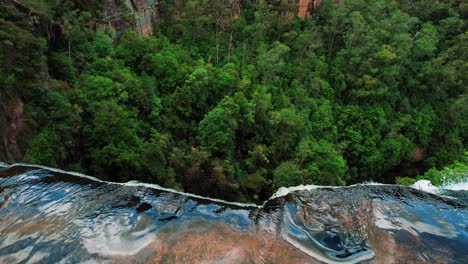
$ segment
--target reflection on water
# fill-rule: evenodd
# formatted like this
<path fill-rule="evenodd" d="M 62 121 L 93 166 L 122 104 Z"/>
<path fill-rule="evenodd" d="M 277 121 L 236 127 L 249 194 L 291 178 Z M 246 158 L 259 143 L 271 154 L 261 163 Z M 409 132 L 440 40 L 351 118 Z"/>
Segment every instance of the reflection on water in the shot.
<path fill-rule="evenodd" d="M 342 188 L 319 188 L 299 189 L 283 196 L 279 196 L 267 201 L 263 207 L 230 203 L 174 192 L 148 185 L 134 183 L 118 184 L 97 181 L 90 177 L 83 177 L 40 168 L 20 166 L 14 166 L 0 170 L 0 263 L 74 263 L 78 262 L 143 263 L 353 263 L 361 262 L 380 263 L 400 262 L 411 263 L 461 263 L 467 259 L 468 238 L 467 227 L 467 209 L 465 200 L 440 197 L 409 188 L 386 185 L 364 185 Z M 460 191 L 460 197 L 466 197 L 465 191 Z"/>
<path fill-rule="evenodd" d="M 317 189 L 313 191 L 305 191 L 299 194 L 295 193 L 291 194 L 294 198 L 292 202 L 288 202 L 284 209 L 284 215 L 282 225 L 282 237 L 298 248 L 319 260 L 325 262 L 329 260 L 346 263 L 367 260 L 374 258 L 374 252 L 366 246 L 369 223 L 371 220 L 369 200 L 354 201 L 349 205 L 342 202 L 345 197 L 340 197 L 335 191 L 329 192 Z"/>

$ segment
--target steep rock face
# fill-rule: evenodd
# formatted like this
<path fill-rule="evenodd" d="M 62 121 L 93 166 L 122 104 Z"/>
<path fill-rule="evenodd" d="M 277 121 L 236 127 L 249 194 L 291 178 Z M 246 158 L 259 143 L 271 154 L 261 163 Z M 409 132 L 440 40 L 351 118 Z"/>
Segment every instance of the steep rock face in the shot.
<path fill-rule="evenodd" d="M 304 19 L 308 16 L 312 15 L 320 4 L 322 0 L 299 0 L 297 4 L 298 6 L 298 11 L 297 15 L 302 19 Z"/>
<path fill-rule="evenodd" d="M 23 157 L 17 143 L 17 135 L 23 131 L 24 127 L 23 118 L 24 104 L 19 98 L 5 95 L 0 93 L 0 140 L 1 138 L 0 147 L 0 160 L 10 162 L 12 163 L 18 161 Z"/>
<path fill-rule="evenodd" d="M 103 9 L 104 17 L 103 15 L 102 21 L 98 22 L 97 28 L 104 31 L 108 29 L 113 29 L 119 34 L 120 34 L 127 29 L 136 29 L 134 23 L 134 18 L 130 8 L 127 4 L 118 2 L 117 0 L 112 0 L 107 2 Z"/>
<path fill-rule="evenodd" d="M 126 0 L 124 4 L 117 0 L 112 0 L 107 3 L 105 10 L 104 8 L 105 15 L 101 25 L 102 29 L 109 27 L 114 29 L 119 33 L 129 28 L 133 28 L 135 30 L 141 35 L 146 36 L 154 34 L 159 21 L 158 8 L 158 0 Z M 290 11 L 287 7 L 284 11 L 292 17 L 297 16 L 303 19 L 314 14 L 322 0 L 289 0 Z M 231 16 L 235 18 L 239 18 L 242 12 L 241 7 L 242 5 L 240 0 L 231 0 L 227 3 L 232 12 Z"/>
<path fill-rule="evenodd" d="M 155 25 L 157 22 L 157 8 L 158 0 L 128 0 L 129 4 L 130 4 L 135 17 L 136 27 L 140 34 L 145 36 L 149 35 L 153 35 L 155 31 Z"/>
<path fill-rule="evenodd" d="M 157 9 L 158 1 L 156 0 L 126 0 L 125 2 L 116 0 L 109 0 L 104 8 L 104 16 L 98 27 L 102 29 L 106 29 L 110 28 L 116 30 L 118 34 L 128 29 L 132 29 L 138 32 L 139 34 L 144 36 L 153 35 L 155 31 L 155 26 L 158 21 Z"/>

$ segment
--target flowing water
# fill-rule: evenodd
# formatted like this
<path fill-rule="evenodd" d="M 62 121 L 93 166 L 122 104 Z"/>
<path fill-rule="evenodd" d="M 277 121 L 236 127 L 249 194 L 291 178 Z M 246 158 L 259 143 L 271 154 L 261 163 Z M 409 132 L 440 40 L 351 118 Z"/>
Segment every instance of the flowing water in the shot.
<path fill-rule="evenodd" d="M 468 259 L 467 190 L 449 191 L 436 195 L 413 188 L 391 185 L 358 185 L 340 188 L 311 186 L 282 189 L 262 206 L 232 203 L 173 191 L 153 185 L 130 182 L 125 184 L 104 182 L 91 177 L 47 168 L 22 165 L 16 165 L 0 169 L 0 263 L 214 263 L 465 263 Z"/>

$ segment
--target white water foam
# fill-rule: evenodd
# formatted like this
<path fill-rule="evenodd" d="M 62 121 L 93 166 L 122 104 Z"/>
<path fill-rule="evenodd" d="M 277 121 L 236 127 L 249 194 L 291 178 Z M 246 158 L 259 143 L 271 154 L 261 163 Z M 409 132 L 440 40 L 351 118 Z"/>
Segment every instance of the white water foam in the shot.
<path fill-rule="evenodd" d="M 200 199 L 212 201 L 241 207 L 253 207 L 260 208 L 260 206 L 255 204 L 231 202 L 220 199 L 207 197 L 194 194 L 190 193 L 182 192 L 172 189 L 163 187 L 156 184 L 144 183 L 137 181 L 133 180 L 125 183 L 114 183 L 126 186 L 146 187 L 149 188 L 156 189 L 167 192 L 175 193 L 186 196 Z"/>
<path fill-rule="evenodd" d="M 411 187 L 416 189 L 434 194 L 439 194 L 441 190 L 437 187 L 433 185 L 432 185 L 431 181 L 427 180 L 420 180 L 411 185 Z"/>
<path fill-rule="evenodd" d="M 434 194 L 439 194 L 443 192 L 444 190 L 461 191 L 468 191 L 468 178 L 463 181 L 450 183 L 445 184 L 441 187 L 434 186 L 429 180 L 420 180 L 414 183 L 411 187 L 416 189 Z"/>
<path fill-rule="evenodd" d="M 308 191 L 323 188 L 351 188 L 355 186 L 367 186 L 371 185 L 376 186 L 395 186 L 391 184 L 385 184 L 373 182 L 369 182 L 345 186 L 329 186 L 307 185 L 302 185 L 291 187 L 281 187 L 267 200 L 261 205 L 246 203 L 231 202 L 220 199 L 207 197 L 202 196 L 190 193 L 182 192 L 172 189 L 163 187 L 157 184 L 143 183 L 135 180 L 124 183 L 105 181 L 99 179 L 95 177 L 76 172 L 71 172 L 45 166 L 32 164 L 20 163 L 10 165 L 2 162 L 0 162 L 0 167 L 10 167 L 21 166 L 44 169 L 54 172 L 76 176 L 89 179 L 98 182 L 110 184 L 114 184 L 123 186 L 144 187 L 178 194 L 186 196 L 230 205 L 234 205 L 239 207 L 252 208 L 252 207 L 261 209 L 269 200 L 285 196 L 293 192 L 300 191 Z M 444 189 L 449 190 L 457 190 L 455 191 L 463 190 L 468 191 L 468 179 L 462 182 L 448 184 L 440 188 L 432 185 L 431 181 L 425 180 L 421 180 L 412 185 L 411 187 L 419 190 L 429 192 L 435 194 L 440 194 Z"/>
<path fill-rule="evenodd" d="M 460 190 L 468 191 L 468 179 L 464 180 L 466 181 L 455 183 L 450 183 L 444 186 L 443 185 L 443 189 L 455 191 L 462 191 Z"/>
<path fill-rule="evenodd" d="M 292 192 L 299 191 L 303 191 L 307 190 L 308 191 L 316 189 L 325 187 L 326 186 L 308 185 L 298 185 L 300 186 L 288 187 L 281 187 L 267 200 L 269 200 L 285 196 Z"/>
<path fill-rule="evenodd" d="M 346 186 L 329 186 L 307 185 L 302 185 L 290 187 L 280 187 L 264 204 L 269 200 L 285 196 L 293 192 L 300 191 L 308 191 L 316 189 L 325 188 L 351 188 L 357 186 L 396 186 L 393 184 L 386 184 L 374 182 L 367 182 Z M 461 191 L 460 190 L 468 191 L 468 178 L 461 182 L 447 184 L 441 187 L 437 187 L 433 185 L 430 181 L 426 180 L 420 180 L 409 187 L 434 194 L 439 194 L 445 190 Z"/>
<path fill-rule="evenodd" d="M 290 187 L 281 187 L 266 201 L 273 199 L 285 196 L 289 194 L 290 193 L 298 191 L 307 191 L 324 188 L 351 188 L 357 186 L 383 186 L 387 185 L 391 186 L 392 185 L 373 182 L 364 182 L 366 183 L 362 183 L 346 186 L 330 186 L 308 185 L 301 185 Z"/>
<path fill-rule="evenodd" d="M 143 187 L 160 190 L 161 191 L 174 193 L 189 197 L 205 200 L 211 201 L 224 204 L 230 205 L 234 205 L 240 207 L 244 207 L 249 208 L 253 207 L 257 208 L 261 208 L 261 206 L 255 204 L 243 203 L 231 202 L 220 199 L 207 197 L 202 196 L 190 193 L 182 192 L 172 189 L 163 187 L 159 185 L 155 184 L 144 183 L 137 181 L 133 180 L 125 183 L 114 182 L 110 181 L 104 181 L 92 176 L 91 176 L 76 172 L 71 172 L 45 166 L 39 165 L 30 164 L 22 163 L 15 163 L 17 164 L 8 165 L 8 167 L 12 167 L 21 166 L 42 169 L 48 170 L 53 172 L 65 174 L 90 179 L 90 180 L 102 183 L 119 185 L 123 186 L 138 187 Z"/>

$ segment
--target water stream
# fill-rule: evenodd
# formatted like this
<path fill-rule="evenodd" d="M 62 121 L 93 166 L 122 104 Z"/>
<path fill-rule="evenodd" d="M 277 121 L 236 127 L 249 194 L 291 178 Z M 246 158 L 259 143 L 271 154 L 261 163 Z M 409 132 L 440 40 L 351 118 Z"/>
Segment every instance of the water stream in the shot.
<path fill-rule="evenodd" d="M 280 190 L 262 206 L 234 203 L 178 192 L 153 185 L 135 182 L 123 183 L 105 182 L 89 176 L 36 166 L 3 164 L 6 168 L 0 169 L 0 263 L 214 263 L 463 263 L 468 259 L 467 190 L 444 191 L 436 195 L 413 188 L 393 185 L 358 185 L 347 187 L 331 187 L 305 186 Z"/>

